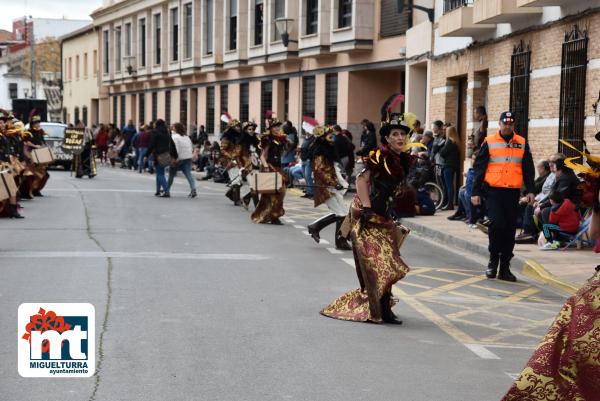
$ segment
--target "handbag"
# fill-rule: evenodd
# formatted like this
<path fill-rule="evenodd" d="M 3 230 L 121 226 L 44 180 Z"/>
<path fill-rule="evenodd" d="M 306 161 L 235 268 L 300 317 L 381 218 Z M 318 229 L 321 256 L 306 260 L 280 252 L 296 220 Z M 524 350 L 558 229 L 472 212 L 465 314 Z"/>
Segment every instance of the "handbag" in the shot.
<path fill-rule="evenodd" d="M 171 165 L 172 161 L 171 153 L 167 151 L 162 153 L 157 156 L 157 160 L 158 164 L 162 167 L 166 167 Z"/>

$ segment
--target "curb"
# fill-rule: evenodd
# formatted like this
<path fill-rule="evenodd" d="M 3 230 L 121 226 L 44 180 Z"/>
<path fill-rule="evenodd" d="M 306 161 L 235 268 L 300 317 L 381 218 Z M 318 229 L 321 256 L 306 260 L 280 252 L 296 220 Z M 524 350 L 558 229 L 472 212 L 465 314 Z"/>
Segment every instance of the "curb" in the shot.
<path fill-rule="evenodd" d="M 562 280 L 548 272 L 545 268 L 535 261 L 515 255 L 513 258 L 513 265 L 516 272 L 534 280 L 541 284 L 563 292 L 570 295 L 574 294 L 581 288 L 575 284 Z M 451 235 L 415 222 L 410 219 L 402 219 L 402 224 L 417 233 L 435 242 L 440 242 L 451 247 L 483 257 L 488 258 L 489 254 L 487 246 L 479 244 L 473 243 L 465 239 Z"/>

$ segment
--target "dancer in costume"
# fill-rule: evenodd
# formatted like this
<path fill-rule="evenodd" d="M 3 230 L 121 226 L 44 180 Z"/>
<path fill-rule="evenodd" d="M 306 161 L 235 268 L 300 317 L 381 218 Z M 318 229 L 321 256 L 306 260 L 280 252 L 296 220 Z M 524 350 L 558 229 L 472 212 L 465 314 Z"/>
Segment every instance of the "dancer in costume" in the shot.
<path fill-rule="evenodd" d="M 357 194 L 353 199 L 350 212 L 352 245 L 357 275 L 360 287 L 343 295 L 321 311 L 323 315 L 342 320 L 366 322 L 402 324 L 391 310 L 395 302 L 392 297 L 392 286 L 406 275 L 409 269 L 400 256 L 398 228 L 391 216 L 391 202 L 401 190 L 411 164 L 411 156 L 406 152 L 409 133 L 411 129 L 404 121 L 391 115 L 391 107 L 397 100 L 390 98 L 382 108 L 382 125 L 380 132 L 382 146 L 370 152 L 364 161 L 365 167 L 357 178 Z"/>
<path fill-rule="evenodd" d="M 8 126 L 9 114 L 3 110 L 0 109 L 0 172 L 10 172 L 14 180 L 15 173 L 12 167 L 13 151 L 11 140 L 8 135 Z M 15 194 L 4 200 L 0 200 L 0 216 L 14 218 L 24 218 L 19 212 L 17 199 L 17 195 Z M 4 185 L 2 182 L 0 185 Z"/>
<path fill-rule="evenodd" d="M 41 148 L 47 146 L 44 137 L 46 135 L 45 131 L 41 128 L 41 119 L 39 115 L 33 115 L 35 111 L 34 109 L 30 114 L 30 123 L 31 125 L 30 130 L 32 137 L 25 144 L 29 150 Z M 32 191 L 33 196 L 42 197 L 41 191 L 44 187 L 49 179 L 48 166 L 47 164 L 35 164 L 32 162 L 30 167 L 33 174 Z"/>
<path fill-rule="evenodd" d="M 255 223 L 280 225 L 284 224 L 278 219 L 285 214 L 283 203 L 285 195 L 285 189 L 287 185 L 287 180 L 281 169 L 281 158 L 287 142 L 287 136 L 281 130 L 282 122 L 276 118 L 271 118 L 267 120 L 267 130 L 260 138 L 260 142 L 259 147 L 261 152 L 260 157 L 261 171 L 268 172 L 276 172 L 281 175 L 281 179 L 283 183 L 283 187 L 278 193 L 270 194 L 261 193 L 259 202 L 251 217 Z"/>
<path fill-rule="evenodd" d="M 312 168 L 314 179 L 314 208 L 325 203 L 332 213 L 320 218 L 308 225 L 308 231 L 314 240 L 319 243 L 321 230 L 332 223 L 336 223 L 335 232 L 335 243 L 336 249 L 351 250 L 351 247 L 340 232 L 341 225 L 348 212 L 348 207 L 344 201 L 343 197 L 348 188 L 348 184 L 342 176 L 338 156 L 335 149 L 333 130 L 329 127 L 319 127 L 317 121 L 305 116 L 303 126 L 306 131 L 312 130 L 315 139 L 310 149 Z"/>
<path fill-rule="evenodd" d="M 238 161 L 241 148 L 240 142 L 242 138 L 241 123 L 238 119 L 232 119 L 228 113 L 224 113 L 221 117 L 221 121 L 226 122 L 227 127 L 222 136 L 220 145 L 222 157 L 224 158 L 225 168 L 229 177 L 229 188 L 225 195 L 237 206 L 241 205 L 240 189 L 242 181 L 240 167 Z"/>
<path fill-rule="evenodd" d="M 73 156 L 73 170 L 76 174 L 76 178 L 81 178 L 86 174 L 90 179 L 95 177 L 97 173 L 95 157 L 95 148 L 93 135 L 91 130 L 88 128 L 80 121 L 77 125 L 77 129 L 84 129 L 83 150 L 81 153 Z"/>
<path fill-rule="evenodd" d="M 242 138 L 240 142 L 240 151 L 238 155 L 238 164 L 240 167 L 240 172 L 242 179 L 242 193 L 244 193 L 242 200 L 244 208 L 248 209 L 250 201 L 253 200 L 255 208 L 258 204 L 259 200 L 258 194 L 252 191 L 249 186 L 246 178 L 254 168 L 252 155 L 253 149 L 257 150 L 259 145 L 259 141 L 255 131 L 256 131 L 257 126 L 253 121 L 243 122 L 242 129 Z"/>

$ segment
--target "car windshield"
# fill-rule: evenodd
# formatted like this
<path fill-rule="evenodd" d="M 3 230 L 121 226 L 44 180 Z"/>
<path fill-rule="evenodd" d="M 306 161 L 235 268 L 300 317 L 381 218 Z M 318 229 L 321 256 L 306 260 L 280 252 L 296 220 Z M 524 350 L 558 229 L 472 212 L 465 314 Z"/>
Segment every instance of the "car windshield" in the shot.
<path fill-rule="evenodd" d="M 57 125 L 48 125 L 42 124 L 41 128 L 45 131 L 49 138 L 56 138 L 60 139 L 64 138 L 65 130 L 65 126 Z"/>

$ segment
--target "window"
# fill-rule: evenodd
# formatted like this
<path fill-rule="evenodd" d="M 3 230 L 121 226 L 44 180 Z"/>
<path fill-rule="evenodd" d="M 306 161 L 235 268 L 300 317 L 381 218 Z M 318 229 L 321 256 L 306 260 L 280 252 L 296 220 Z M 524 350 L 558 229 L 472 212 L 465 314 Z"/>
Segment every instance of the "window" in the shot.
<path fill-rule="evenodd" d="M 173 8 L 170 10 L 171 16 L 171 61 L 177 61 L 179 57 L 178 49 L 179 43 L 179 27 L 178 8 Z"/>
<path fill-rule="evenodd" d="M 88 53 L 84 53 L 83 62 L 83 77 L 86 78 L 88 77 Z"/>
<path fill-rule="evenodd" d="M 285 79 L 283 80 L 284 90 L 284 119 L 289 119 L 289 79 Z"/>
<path fill-rule="evenodd" d="M 228 86 L 226 85 L 221 85 L 220 88 L 220 115 L 221 115 L 227 111 L 228 111 Z M 221 133 L 222 131 L 223 133 L 226 128 L 226 123 L 225 123 L 221 121 Z"/>
<path fill-rule="evenodd" d="M 156 121 L 158 119 L 157 114 L 157 109 L 158 101 L 157 96 L 158 96 L 157 92 L 154 92 L 153 91 L 151 100 L 152 104 L 152 121 Z"/>
<path fill-rule="evenodd" d="M 566 33 L 562 48 L 561 77 L 559 119 L 559 138 L 571 143 L 576 149 L 583 149 L 585 113 L 585 105 L 587 58 L 588 36 L 587 30 L 581 31 L 576 24 L 570 32 Z M 563 153 L 568 157 L 578 156 L 573 150 L 559 143 L 559 151 Z"/>
<path fill-rule="evenodd" d="M 397 13 L 397 0 L 381 0 L 380 21 L 380 37 L 388 37 L 404 35 L 408 29 L 412 26 L 412 10 L 406 6 L 405 10 L 401 13 Z M 457 0 L 451 0 L 456 2 Z M 458 0 L 461 1 L 465 0 Z"/>
<path fill-rule="evenodd" d="M 138 120 L 140 125 L 144 124 L 145 122 L 145 94 L 143 93 L 139 93 L 138 96 L 138 114 L 139 118 Z"/>
<path fill-rule="evenodd" d="M 117 27 L 115 31 L 115 71 L 120 73 L 121 69 L 121 61 L 122 55 L 121 48 L 122 42 L 121 31 L 121 27 Z"/>
<path fill-rule="evenodd" d="M 62 113 L 62 121 L 63 123 L 67 123 L 68 120 L 66 119 L 68 118 L 67 115 L 67 109 L 65 108 L 63 108 Z"/>
<path fill-rule="evenodd" d="M 522 39 L 514 49 L 511 59 L 510 103 L 509 108 L 514 114 L 516 122 L 515 127 L 515 131 L 520 135 L 527 138 L 528 124 L 529 89 L 530 73 L 530 59 L 531 53 L 529 46 L 525 46 Z"/>
<path fill-rule="evenodd" d="M 263 42 L 263 0 L 255 0 L 254 15 L 254 45 L 261 45 Z"/>
<path fill-rule="evenodd" d="M 143 18 L 139 20 L 139 41 L 140 45 L 139 66 L 141 67 L 145 67 L 146 65 L 146 20 L 147 19 Z"/>
<path fill-rule="evenodd" d="M 184 5 L 184 33 L 185 37 L 184 50 L 184 58 L 187 59 L 192 57 L 192 40 L 193 42 L 192 35 L 193 26 L 192 15 L 192 5 L 193 4 L 189 3 Z"/>
<path fill-rule="evenodd" d="M 126 108 L 126 97 L 125 95 L 121 95 L 120 98 L 120 127 L 124 127 L 125 126 Z"/>
<path fill-rule="evenodd" d="M 98 57 L 97 50 L 94 50 L 93 53 L 93 73 L 94 77 L 97 76 L 98 70 Z"/>
<path fill-rule="evenodd" d="M 165 121 L 168 127 L 170 125 L 171 117 L 171 92 L 172 91 L 169 90 L 165 91 Z"/>
<path fill-rule="evenodd" d="M 161 61 L 161 14 L 154 14 L 154 33 L 155 31 L 154 40 L 154 50 L 155 56 L 154 65 L 160 65 Z"/>
<path fill-rule="evenodd" d="M 125 26 L 125 56 L 131 56 L 131 23 L 126 23 Z"/>
<path fill-rule="evenodd" d="M 113 96 L 113 109 L 112 122 L 115 127 L 117 126 L 117 122 L 118 104 L 118 98 L 117 96 Z"/>
<path fill-rule="evenodd" d="M 213 51 L 213 16 L 214 0 L 206 0 L 205 5 L 205 30 L 204 34 L 205 42 L 205 55 L 212 55 Z"/>
<path fill-rule="evenodd" d="M 75 67 L 76 73 L 76 79 L 79 80 L 80 76 L 80 58 L 78 54 L 76 57 Z"/>
<path fill-rule="evenodd" d="M 352 23 L 352 0 L 338 0 L 338 28 L 350 27 Z"/>
<path fill-rule="evenodd" d="M 82 121 L 85 126 L 89 125 L 88 124 L 88 110 L 87 106 L 83 106 L 82 109 Z"/>
<path fill-rule="evenodd" d="M 333 125 L 337 123 L 337 106 L 338 78 L 337 73 L 326 74 L 325 91 L 325 123 Z"/>
<path fill-rule="evenodd" d="M 68 62 L 68 80 L 71 81 L 72 79 L 72 57 L 69 57 Z"/>
<path fill-rule="evenodd" d="M 206 96 L 206 133 L 215 133 L 215 106 L 214 102 L 215 98 L 215 87 L 207 87 Z"/>
<path fill-rule="evenodd" d="M 103 70 L 104 74 L 108 74 L 109 72 L 109 31 L 104 31 L 103 34 Z"/>
<path fill-rule="evenodd" d="M 306 0 L 306 25 L 305 29 L 306 35 L 315 34 L 318 32 L 318 0 Z"/>
<path fill-rule="evenodd" d="M 229 9 L 230 13 L 229 22 L 229 50 L 235 50 L 237 47 L 237 17 L 238 9 L 237 11 L 238 4 L 238 0 L 229 0 Z"/>
<path fill-rule="evenodd" d="M 187 119 L 188 97 L 188 93 L 187 89 L 181 89 L 180 92 L 180 110 L 179 121 L 186 126 L 187 126 Z"/>
<path fill-rule="evenodd" d="M 79 122 L 80 118 L 79 107 L 75 107 L 74 110 L 74 123 L 76 126 Z"/>
<path fill-rule="evenodd" d="M 249 83 L 240 83 L 240 121 L 249 121 Z"/>
<path fill-rule="evenodd" d="M 264 117 L 267 111 L 272 109 L 272 100 L 273 90 L 272 81 L 262 81 L 261 84 L 261 122 L 260 120 L 261 131 L 267 128 L 263 126 L 264 122 Z"/>
<path fill-rule="evenodd" d="M 305 116 L 315 117 L 315 76 L 304 76 L 302 82 L 302 115 Z"/>
<path fill-rule="evenodd" d="M 272 26 L 272 36 L 271 40 L 273 41 L 277 41 L 280 39 L 280 35 L 276 27 L 275 20 L 279 18 L 284 18 L 285 16 L 285 0 L 275 0 L 274 3 L 273 28 Z"/>
<path fill-rule="evenodd" d="M 9 97 L 10 99 L 14 99 L 18 98 L 18 84 L 16 83 L 9 83 Z"/>

